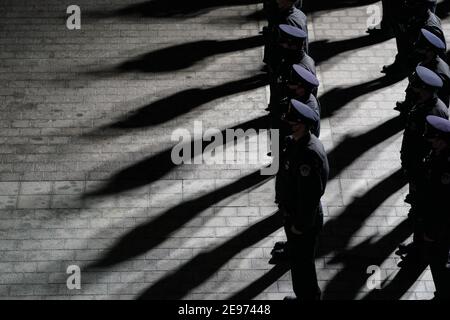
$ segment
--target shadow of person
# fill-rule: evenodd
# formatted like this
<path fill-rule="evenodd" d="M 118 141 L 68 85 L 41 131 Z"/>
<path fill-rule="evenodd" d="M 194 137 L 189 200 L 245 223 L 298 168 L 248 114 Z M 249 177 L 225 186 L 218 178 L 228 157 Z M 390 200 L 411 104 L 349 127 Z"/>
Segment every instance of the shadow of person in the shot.
<path fill-rule="evenodd" d="M 353 100 L 372 92 L 379 90 L 392 85 L 404 79 L 407 75 L 398 75 L 396 76 L 383 76 L 367 82 L 345 88 L 338 87 L 328 91 L 320 96 L 319 100 L 323 109 L 322 114 L 322 118 L 327 118 L 333 116 L 333 113 L 345 106 Z"/>
<path fill-rule="evenodd" d="M 259 35 L 246 38 L 220 41 L 216 40 L 204 40 L 186 43 L 154 51 L 125 62 L 116 67 L 115 70 L 122 72 L 139 72 L 152 73 L 169 72 L 188 68 L 205 59 L 212 56 L 222 54 L 238 51 L 242 51 L 258 47 L 264 45 L 264 40 L 263 36 Z"/>
<path fill-rule="evenodd" d="M 409 221 L 405 220 L 397 226 L 390 232 L 377 241 L 373 242 L 373 239 L 368 239 L 355 247 L 341 253 L 329 263 L 344 264 L 342 269 L 327 285 L 322 296 L 324 300 L 330 299 L 335 300 L 351 300 L 355 298 L 360 290 L 365 286 L 370 275 L 366 272 L 370 266 L 381 266 L 388 256 L 393 253 L 400 243 L 406 240 L 412 233 L 412 227 Z"/>
<path fill-rule="evenodd" d="M 404 264 L 394 278 L 388 284 L 384 286 L 379 290 L 374 290 L 367 294 L 362 300 L 400 300 L 421 276 L 428 266 L 426 262 L 418 260 L 406 260 Z"/>
<path fill-rule="evenodd" d="M 283 226 L 281 216 L 278 212 L 253 225 L 219 246 L 209 251 L 201 253 L 174 272 L 164 277 L 142 293 L 140 295 L 138 299 L 145 300 L 177 300 L 182 298 L 193 289 L 205 281 L 238 253 L 245 249 L 254 245 L 262 239 L 266 238 Z"/>
<path fill-rule="evenodd" d="M 349 244 L 352 237 L 363 225 L 366 220 L 391 196 L 403 188 L 407 183 L 402 171 L 398 170 L 385 179 L 381 181 L 365 194 L 361 197 L 355 198 L 351 204 L 347 206 L 343 213 L 336 218 L 329 220 L 325 225 L 322 232 L 321 243 L 317 252 L 317 256 L 324 256 L 330 253 L 345 249 Z"/>
<path fill-rule="evenodd" d="M 258 279 L 236 293 L 227 299 L 228 300 L 236 301 L 237 300 L 250 300 L 255 298 L 261 293 L 274 283 L 290 270 L 290 264 L 277 264 L 270 270 Z"/>
<path fill-rule="evenodd" d="M 268 84 L 269 80 L 266 74 L 261 74 L 247 78 L 229 82 L 213 87 L 204 89 L 196 88 L 179 92 L 173 95 L 154 102 L 135 111 L 130 115 L 124 119 L 103 128 L 103 129 L 112 128 L 138 128 L 154 126 L 164 123 L 189 112 L 197 107 L 218 99 L 228 96 L 260 88 Z"/>
<path fill-rule="evenodd" d="M 83 199 L 101 196 L 111 195 L 141 187 L 156 181 L 164 176 L 177 167 L 172 160 L 172 148 L 168 148 L 121 171 L 114 175 L 106 184 L 97 189 L 87 193 L 82 196 Z M 241 129 L 244 131 L 251 129 L 259 130 L 268 128 L 269 122 L 268 116 L 263 116 L 237 125 L 227 129 L 236 130 Z M 202 146 L 199 151 L 203 153 L 205 149 L 211 142 L 206 142 L 201 139 L 187 142 L 183 145 L 192 150 L 191 159 L 199 155 L 196 151 L 195 145 L 200 142 Z M 224 138 L 226 135 L 226 129 L 221 132 Z"/>
<path fill-rule="evenodd" d="M 342 9 L 354 7 L 360 7 L 365 6 L 379 2 L 379 0 L 323 0 L 321 1 L 304 1 L 302 10 L 306 13 L 312 13 L 316 12 L 323 11 Z"/>
<path fill-rule="evenodd" d="M 225 7 L 251 5 L 260 3 L 263 0 L 193 0 L 189 1 L 181 0 L 174 0 L 170 1 L 164 0 L 152 0 L 150 1 L 145 1 L 135 4 L 130 5 L 121 9 L 110 11 L 93 11 L 88 13 L 88 16 L 97 18 L 124 17 L 128 16 L 135 17 L 158 18 L 175 18 L 179 19 L 196 17 L 207 13 L 215 9 Z"/>
<path fill-rule="evenodd" d="M 328 154 L 329 161 L 331 166 L 330 179 L 332 179 L 339 175 L 343 170 L 349 166 L 363 154 L 375 146 L 395 135 L 403 130 L 404 126 L 404 120 L 399 116 L 398 116 L 383 123 L 369 131 L 357 136 L 348 136 L 335 148 L 331 150 Z"/>
<path fill-rule="evenodd" d="M 145 253 L 151 250 L 171 236 L 171 235 L 201 212 L 211 207 L 217 203 L 240 192 L 257 187 L 266 181 L 272 178 L 271 176 L 261 176 L 260 171 L 256 171 L 216 190 L 182 203 L 164 212 L 156 218 L 132 230 L 122 237 L 103 258 L 88 268 L 100 268 L 109 267 L 137 256 Z"/>
<path fill-rule="evenodd" d="M 334 41 L 325 40 L 321 40 L 315 41 L 311 43 L 309 48 L 310 54 L 314 59 L 317 66 L 324 62 L 342 53 L 351 51 L 356 50 L 361 48 L 378 44 L 386 41 L 392 38 L 391 36 L 385 35 L 376 36 L 368 35 L 358 37 L 349 39 Z"/>

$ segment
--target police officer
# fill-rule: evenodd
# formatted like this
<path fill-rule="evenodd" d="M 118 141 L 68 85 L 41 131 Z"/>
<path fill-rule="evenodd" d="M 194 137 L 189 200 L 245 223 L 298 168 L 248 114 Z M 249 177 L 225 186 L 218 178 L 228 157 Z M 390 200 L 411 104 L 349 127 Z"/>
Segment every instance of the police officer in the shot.
<path fill-rule="evenodd" d="M 396 25 L 396 29 L 395 34 L 397 42 L 398 53 L 393 64 L 383 67 L 382 73 L 393 73 L 405 71 L 415 68 L 414 62 L 415 62 L 411 54 L 414 48 L 414 44 L 417 40 L 420 34 L 421 29 L 424 28 L 436 35 L 445 43 L 445 38 L 440 19 L 429 9 L 435 6 L 435 0 L 406 0 L 404 5 L 403 12 L 398 14 L 398 22 Z"/>
<path fill-rule="evenodd" d="M 329 166 L 326 153 L 322 144 L 317 137 L 312 134 L 311 130 L 318 119 L 317 114 L 306 105 L 296 100 L 292 100 L 290 109 L 283 119 L 290 125 L 290 135 L 286 137 L 280 158 L 280 169 L 276 178 L 276 198 L 280 209 L 283 214 L 290 263 L 291 267 L 293 287 L 296 297 L 301 300 L 319 300 L 321 294 L 317 280 L 315 264 L 315 253 L 318 236 L 323 225 L 323 213 L 320 200 L 325 191 L 329 173 Z"/>
<path fill-rule="evenodd" d="M 447 46 L 445 42 L 434 34 L 426 29 L 421 29 L 421 35 L 416 46 L 416 51 L 421 61 L 419 65 L 423 66 L 437 73 L 443 79 L 443 88 L 438 93 L 439 98 L 449 107 L 450 81 L 450 67 L 444 59 Z"/>
<path fill-rule="evenodd" d="M 420 185 L 421 179 L 423 176 L 423 160 L 430 150 L 428 145 L 423 136 L 425 129 L 425 120 L 427 116 L 434 115 L 448 119 L 448 114 L 447 107 L 437 96 L 437 92 L 443 85 L 442 79 L 434 72 L 422 66 L 418 66 L 415 73 L 412 77 L 410 85 L 411 89 L 412 108 L 408 112 L 401 150 L 401 156 L 402 166 L 409 182 L 410 192 L 407 197 L 406 201 L 412 205 L 411 214 L 416 213 L 417 190 Z"/>
<path fill-rule="evenodd" d="M 306 32 L 297 27 L 285 24 L 281 24 L 279 27 L 279 32 L 278 43 L 280 63 L 277 67 L 279 68 L 280 64 L 284 64 L 282 70 L 285 77 L 289 74 L 290 68 L 293 64 L 300 64 L 314 74 L 316 74 L 316 69 L 315 62 L 312 57 L 309 56 L 305 50 L 305 46 L 308 36 Z"/>
<path fill-rule="evenodd" d="M 297 0 L 276 0 L 276 8 L 270 14 L 268 26 L 265 33 L 266 40 L 264 61 L 268 66 L 270 71 L 274 63 L 271 59 L 274 59 L 273 52 L 276 51 L 278 44 L 277 38 L 279 33 L 278 26 L 281 24 L 285 24 L 297 27 L 304 31 L 308 35 L 307 18 L 305 14 L 295 6 Z M 306 53 L 308 53 L 308 40 L 307 38 L 304 44 Z"/>
<path fill-rule="evenodd" d="M 445 53 L 446 45 L 441 39 L 426 29 L 421 29 L 421 35 L 415 45 L 417 58 L 419 65 L 427 68 L 433 71 L 441 77 L 443 81 L 443 87 L 438 92 L 438 97 L 445 103 L 447 107 L 449 106 L 450 84 L 450 66 L 439 56 Z M 397 103 L 397 107 L 395 109 L 403 113 L 411 107 L 412 100 L 411 96 L 412 94 L 411 85 L 406 90 L 406 97 L 405 101 Z"/>
<path fill-rule="evenodd" d="M 428 116 L 426 136 L 432 147 L 432 151 L 425 161 L 426 172 L 422 199 L 423 221 L 423 256 L 426 262 L 430 264 L 432 274 L 436 289 L 435 298 L 439 300 L 450 300 L 450 266 L 448 266 L 450 246 L 450 215 L 448 199 L 450 192 L 450 121 L 434 116 Z"/>
<path fill-rule="evenodd" d="M 271 73 L 270 72 L 271 93 L 270 106 L 276 105 L 286 94 L 287 82 L 289 78 L 292 67 L 295 64 L 300 64 L 314 74 L 316 74 L 316 69 L 314 60 L 304 51 L 304 43 L 307 37 L 307 34 L 299 28 L 283 24 L 279 26 L 279 32 L 280 34 L 278 40 L 279 46 L 277 52 L 279 58 L 279 62 L 275 64 Z"/>

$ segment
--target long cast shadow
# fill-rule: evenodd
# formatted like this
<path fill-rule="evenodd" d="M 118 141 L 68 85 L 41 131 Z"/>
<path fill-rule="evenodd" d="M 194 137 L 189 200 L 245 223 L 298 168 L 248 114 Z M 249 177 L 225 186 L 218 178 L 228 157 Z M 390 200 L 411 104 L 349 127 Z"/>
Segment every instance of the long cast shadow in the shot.
<path fill-rule="evenodd" d="M 215 9 L 225 7 L 258 4 L 262 0 L 193 0 L 189 1 L 181 0 L 174 0 L 170 1 L 162 0 L 152 0 L 150 1 L 145 1 L 135 4 L 113 11 L 92 11 L 88 13 L 88 17 L 99 18 L 122 17 L 129 16 L 134 17 L 157 18 L 176 18 L 180 19 L 185 18 L 193 18 L 207 13 Z"/>
<path fill-rule="evenodd" d="M 241 251 L 246 248 L 250 247 L 279 229 L 282 224 L 282 220 L 278 212 L 253 225 L 236 236 L 208 252 L 201 253 L 181 267 L 173 273 L 166 276 L 157 282 L 139 296 L 139 299 L 148 300 L 159 300 L 164 299 L 177 300 L 182 298 L 193 289 L 208 279 L 213 274 L 219 270 L 224 264 Z"/>
<path fill-rule="evenodd" d="M 124 72 L 136 71 L 149 73 L 150 72 L 169 72 L 188 68 L 201 61 L 211 56 L 238 51 L 241 51 L 256 48 L 264 44 L 264 40 L 263 36 L 259 35 L 241 39 L 220 41 L 216 40 L 206 40 L 191 42 L 173 46 L 145 54 L 134 59 L 123 63 L 115 68 L 117 71 Z"/>
<path fill-rule="evenodd" d="M 334 178 L 350 165 L 360 156 L 375 146 L 395 135 L 403 130 L 404 126 L 404 120 L 399 116 L 398 116 L 383 123 L 371 130 L 358 136 L 348 136 L 335 148 L 328 153 L 329 161 L 331 165 L 330 179 Z"/>
<path fill-rule="evenodd" d="M 347 247 L 353 235 L 362 227 L 364 223 L 380 205 L 386 201 L 391 196 L 403 188 L 407 183 L 402 170 L 398 170 L 380 182 L 365 194 L 361 197 L 355 198 L 339 217 L 329 220 L 324 227 L 322 234 L 321 246 L 319 247 L 318 256 L 324 256 L 334 251 L 339 251 Z"/>
<path fill-rule="evenodd" d="M 270 176 L 262 176 L 258 171 L 243 177 L 236 181 L 220 188 L 214 191 L 182 203 L 164 212 L 155 219 L 134 229 L 121 238 L 105 256 L 91 267 L 96 268 L 108 267 L 127 260 L 149 251 L 167 239 L 173 233 L 201 212 L 212 206 L 220 201 L 245 190 L 254 188 L 271 178 Z"/>
<path fill-rule="evenodd" d="M 98 189 L 83 195 L 83 198 L 102 196 L 116 194 L 125 191 L 131 190 L 154 182 L 163 177 L 178 166 L 172 161 L 172 148 L 168 148 L 134 165 L 123 170 L 116 174 L 103 186 Z M 240 124 L 228 129 L 235 130 L 241 129 L 245 131 L 249 129 L 253 129 L 258 130 L 267 128 L 269 120 L 268 116 L 264 116 Z M 193 151 L 191 157 L 192 159 L 201 154 L 210 143 L 202 140 L 194 140 L 184 144 Z M 200 143 L 202 146 L 197 154 L 195 144 Z M 226 136 L 226 129 L 221 132 L 222 136 Z"/>
<path fill-rule="evenodd" d="M 311 57 L 313 57 L 317 66 L 324 62 L 342 53 L 355 50 L 361 48 L 378 44 L 387 41 L 393 37 L 386 35 L 377 36 L 365 35 L 358 37 L 349 39 L 334 41 L 330 42 L 329 40 L 319 40 L 311 43 L 309 48 Z"/>
<path fill-rule="evenodd" d="M 226 7 L 249 5 L 262 3 L 262 0 L 194 0 L 188 2 L 181 0 L 175 0 L 168 2 L 164 0 L 154 0 L 150 1 L 146 1 L 128 6 L 124 8 L 113 11 L 104 12 L 94 11 L 87 14 L 91 17 L 103 18 L 119 16 L 130 16 L 152 18 L 189 18 L 196 17 L 209 12 L 215 9 Z M 341 9 L 372 4 L 379 0 L 323 0 L 321 1 L 304 1 L 302 10 L 306 13 L 311 13 L 321 11 Z"/>
<path fill-rule="evenodd" d="M 334 113 L 355 99 L 372 92 L 385 88 L 403 80 L 407 75 L 396 75 L 394 76 L 383 76 L 373 80 L 363 83 L 345 88 L 338 87 L 324 93 L 319 99 L 322 106 L 322 118 L 327 118 L 333 116 Z"/>
<path fill-rule="evenodd" d="M 222 245 L 207 253 L 202 253 L 171 274 L 158 281 L 140 296 L 141 299 L 181 299 L 193 289 L 207 279 L 230 259 L 240 251 L 256 243 L 281 228 L 282 222 L 279 216 L 272 216 L 253 226 Z M 351 209 L 333 222 L 326 223 L 324 233 L 331 231 L 341 222 L 335 223 L 341 219 L 358 219 L 360 227 L 366 218 L 394 192 L 403 186 L 403 182 L 398 181 L 398 175 L 402 173 L 396 172 L 365 195 L 364 200 L 358 199 L 351 206 L 358 207 L 362 204 L 367 205 L 367 202 L 372 202 L 371 211 L 368 210 L 360 216 Z M 290 269 L 288 265 L 278 265 L 259 279 L 235 294 L 229 299 L 249 299 L 253 298 L 263 291 Z M 394 237 L 387 237 L 375 248 L 395 248 L 398 244 L 398 240 L 411 231 L 404 230 L 404 223 L 393 232 Z M 348 241 L 341 241 L 338 246 L 334 245 L 332 250 L 337 250 L 346 246 Z M 359 228 L 355 223 L 352 229 L 348 234 L 348 240 Z M 318 256 L 324 256 L 330 249 L 320 250 Z M 398 236 L 397 230 L 402 230 L 402 237 Z M 393 182 L 396 187 L 391 186 Z"/>
<path fill-rule="evenodd" d="M 158 100 L 133 112 L 131 116 L 107 126 L 106 128 L 140 128 L 153 126 L 164 123 L 189 112 L 199 106 L 224 97 L 260 88 L 268 84 L 268 78 L 266 74 L 261 74 L 247 78 L 225 83 L 211 88 L 203 89 L 198 88 L 185 90 L 168 97 Z"/>
<path fill-rule="evenodd" d="M 242 289 L 238 292 L 234 294 L 226 300 L 250 300 L 256 297 L 279 279 L 286 273 L 290 270 L 290 266 L 287 264 L 278 264 L 269 271 L 246 287 Z"/>
<path fill-rule="evenodd" d="M 306 13 L 311 13 L 315 12 L 333 10 L 349 8 L 354 7 L 359 7 L 369 5 L 380 1 L 378 0 L 324 0 L 320 1 L 304 1 L 302 10 Z"/>
<path fill-rule="evenodd" d="M 419 262 L 410 260 L 405 265 L 401 267 L 400 271 L 396 274 L 395 278 L 390 281 L 386 286 L 379 290 L 373 290 L 362 299 L 364 300 L 400 300 L 403 296 L 414 284 L 421 275 L 427 268 L 427 264 L 423 261 Z"/>
<path fill-rule="evenodd" d="M 367 268 L 371 266 L 380 266 L 398 246 L 398 244 L 406 240 L 412 234 L 412 227 L 409 221 L 405 220 L 381 239 L 373 243 L 371 238 L 365 241 L 359 245 L 336 256 L 331 263 L 344 263 L 344 267 L 328 284 L 323 295 L 324 299 L 342 300 L 350 300 L 354 299 L 362 287 L 365 285 L 368 278 Z"/>

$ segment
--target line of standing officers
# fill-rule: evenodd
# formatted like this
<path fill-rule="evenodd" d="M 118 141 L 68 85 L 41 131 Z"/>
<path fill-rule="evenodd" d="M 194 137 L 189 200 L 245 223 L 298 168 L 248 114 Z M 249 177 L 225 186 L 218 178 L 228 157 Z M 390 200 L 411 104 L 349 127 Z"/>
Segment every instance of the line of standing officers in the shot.
<path fill-rule="evenodd" d="M 419 265 L 430 265 L 431 270 L 436 289 L 435 300 L 450 300 L 450 203 L 448 198 L 450 194 L 450 123 L 449 119 L 450 71 L 446 55 L 447 45 L 441 21 L 435 13 L 437 6 L 437 0 L 392 0 L 383 2 L 385 16 L 383 20 L 381 32 L 392 32 L 397 42 L 398 53 L 393 64 L 384 67 L 382 71 L 388 75 L 402 73 L 410 77 L 406 91 L 405 100 L 397 103 L 395 109 L 399 111 L 405 123 L 405 128 L 401 150 L 401 164 L 409 185 L 409 193 L 405 200 L 411 207 L 409 218 L 413 224 L 414 233 L 413 242 L 406 246 L 401 246 L 398 254 L 404 258 L 404 262 Z"/>
<path fill-rule="evenodd" d="M 396 107 L 405 121 L 405 130 L 401 153 L 401 162 L 410 187 L 410 192 L 406 200 L 411 206 L 410 218 L 414 225 L 414 243 L 400 248 L 400 253 L 414 263 L 425 262 L 430 265 L 436 287 L 436 299 L 449 299 L 450 283 L 449 255 L 450 241 L 450 124 L 448 112 L 450 92 L 450 68 L 446 61 L 446 40 L 438 17 L 433 13 L 436 7 L 436 0 L 384 0 L 384 19 L 379 32 L 392 32 L 396 37 L 399 52 L 393 65 L 384 67 L 382 72 L 389 75 L 408 74 L 409 80 L 405 100 L 397 103 Z M 307 17 L 301 10 L 302 0 L 264 0 L 264 7 L 269 24 L 263 31 L 266 41 L 264 58 L 270 79 L 270 102 L 268 108 L 272 129 L 280 129 L 280 169 L 276 178 L 276 202 L 283 216 L 287 241 L 275 243 L 271 263 L 290 262 L 294 294 L 298 300 L 321 300 L 321 292 L 317 279 L 315 260 L 318 238 L 323 225 L 323 214 L 321 198 L 325 192 L 330 170 L 326 152 L 320 140 L 320 129 L 321 107 L 317 97 L 319 85 L 314 59 L 309 54 Z M 394 16 L 401 13 L 401 19 Z"/>
<path fill-rule="evenodd" d="M 301 10 L 301 3 L 296 0 L 268 0 L 264 3 L 269 25 L 264 31 L 266 42 L 264 61 L 269 71 L 271 93 L 269 107 L 272 128 L 280 130 L 280 169 L 276 178 L 276 201 L 283 216 L 287 242 L 276 243 L 272 253 L 272 263 L 276 263 L 290 261 L 293 286 L 296 297 L 301 300 L 318 300 L 322 297 L 318 284 L 315 265 L 315 254 L 318 237 L 323 224 L 323 213 L 320 200 L 325 191 L 329 173 L 329 165 L 325 150 L 319 139 L 321 107 L 317 97 L 319 82 L 316 76 L 316 67 L 313 58 L 308 55 L 309 51 L 307 17 Z"/>

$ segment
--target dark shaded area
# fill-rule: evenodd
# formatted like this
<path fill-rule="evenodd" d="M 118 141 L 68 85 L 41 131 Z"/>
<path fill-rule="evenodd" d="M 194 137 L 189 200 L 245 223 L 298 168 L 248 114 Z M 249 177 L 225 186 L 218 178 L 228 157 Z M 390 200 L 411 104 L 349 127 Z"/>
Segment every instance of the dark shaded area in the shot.
<path fill-rule="evenodd" d="M 253 225 L 236 236 L 208 252 L 201 253 L 181 267 L 175 272 L 166 276 L 157 282 L 140 295 L 139 299 L 150 300 L 160 300 L 164 299 L 179 300 L 189 293 L 190 291 L 204 282 L 216 272 L 233 257 L 244 249 L 250 247 L 279 229 L 282 225 L 282 220 L 279 213 L 276 213 Z"/>
<path fill-rule="evenodd" d="M 135 111 L 125 119 L 108 126 L 110 128 L 137 128 L 153 126 L 164 123 L 189 112 L 202 105 L 221 98 L 232 95 L 256 89 L 267 85 L 269 81 L 266 74 L 262 74 L 235 81 L 229 82 L 213 87 L 205 89 L 198 88 L 185 90 L 168 97 L 161 99 L 139 109 Z"/>
<path fill-rule="evenodd" d="M 365 194 L 361 197 L 355 198 L 353 202 L 347 206 L 343 213 L 336 218 L 328 221 L 324 227 L 322 234 L 321 246 L 318 251 L 318 256 L 324 256 L 329 253 L 345 249 L 348 245 L 352 237 L 364 224 L 364 223 L 376 210 L 380 206 L 391 196 L 403 188 L 407 183 L 402 171 L 398 170 L 388 177 L 380 182 Z M 394 245 L 399 246 L 399 242 Z"/>
<path fill-rule="evenodd" d="M 412 227 L 407 220 L 397 226 L 390 232 L 374 243 L 371 238 L 357 246 L 338 255 L 333 259 L 332 263 L 344 263 L 344 267 L 328 284 L 323 294 L 324 299 L 352 300 L 356 297 L 359 291 L 366 283 L 369 276 L 366 269 L 371 266 L 380 266 L 398 246 L 402 242 L 406 240 L 412 233 Z"/>
<path fill-rule="evenodd" d="M 125 191 L 131 190 L 151 183 L 161 178 L 178 166 L 173 163 L 171 156 L 172 152 L 172 147 L 165 150 L 115 174 L 106 185 L 98 190 L 85 194 L 84 197 L 91 197 L 115 194 Z M 240 124 L 228 129 L 235 130 L 241 129 L 245 131 L 249 129 L 253 129 L 258 130 L 267 128 L 269 119 L 266 115 Z M 197 141 L 185 142 L 194 151 L 196 150 L 195 145 L 197 143 L 201 143 L 202 145 L 201 151 L 203 151 L 211 142 Z M 192 159 L 199 154 L 192 151 Z M 226 129 L 221 132 L 223 137 L 226 133 Z"/>
<path fill-rule="evenodd" d="M 253 187 L 256 187 L 265 181 L 269 180 L 271 176 L 263 176 L 257 171 L 221 188 L 207 194 L 182 203 L 166 211 L 155 219 L 134 229 L 121 238 L 105 256 L 92 267 L 108 267 L 135 257 L 151 250 L 168 238 L 172 233 L 176 231 L 198 214 L 217 203 L 233 195 Z"/>
<path fill-rule="evenodd" d="M 103 12 L 97 11 L 88 13 L 89 17 L 105 18 L 119 16 L 128 16 L 152 18 L 189 18 L 196 17 L 222 7 L 226 7 L 257 4 L 263 1 L 259 0 L 193 0 L 189 1 L 183 0 L 174 0 L 170 1 L 164 0 L 153 0 L 151 1 L 145 1 L 125 7 L 119 10 Z"/>
<path fill-rule="evenodd" d="M 302 10 L 306 13 L 311 13 L 321 11 L 341 9 L 364 6 L 372 4 L 379 2 L 379 0 L 326 0 L 310 1 L 306 0 L 303 2 L 303 6 Z"/>
<path fill-rule="evenodd" d="M 262 35 L 255 36 L 241 39 L 220 41 L 216 40 L 206 40 L 184 43 L 148 53 L 126 62 L 116 67 L 116 70 L 123 72 L 139 71 L 140 72 L 167 72 L 179 70 L 191 67 L 196 63 L 215 55 L 256 48 L 264 44 L 264 39 Z"/>
<path fill-rule="evenodd" d="M 367 94 L 390 86 L 402 80 L 407 76 L 403 75 L 396 75 L 394 76 L 384 76 L 364 83 L 344 88 L 335 88 L 323 94 L 319 99 L 322 106 L 322 118 L 327 118 L 333 116 L 334 112 L 340 109 L 355 99 Z"/>
<path fill-rule="evenodd" d="M 400 270 L 395 277 L 389 284 L 385 286 L 380 290 L 374 290 L 364 297 L 363 300 L 400 300 L 407 291 L 413 286 L 416 281 L 427 268 L 427 263 L 409 260 Z"/>
<path fill-rule="evenodd" d="M 334 178 L 363 154 L 375 146 L 393 136 L 403 130 L 404 126 L 404 120 L 399 116 L 394 118 L 393 118 L 369 131 L 357 136 L 348 136 L 335 148 L 329 152 L 328 157 L 331 168 L 330 179 Z"/>
<path fill-rule="evenodd" d="M 88 17 L 92 17 L 103 18 L 119 16 L 128 16 L 152 18 L 189 18 L 196 17 L 209 12 L 215 9 L 225 7 L 249 5 L 262 3 L 262 0 L 193 0 L 189 1 L 177 0 L 170 1 L 164 0 L 154 0 L 150 1 L 146 1 L 128 6 L 122 9 L 106 12 L 97 11 L 88 13 Z M 320 11 L 331 10 L 361 6 L 372 4 L 378 2 L 378 0 L 324 0 L 320 1 L 304 1 L 303 10 L 306 14 Z"/>
<path fill-rule="evenodd" d="M 391 36 L 383 35 L 377 36 L 365 35 L 358 37 L 349 39 L 334 41 L 330 42 L 329 40 L 319 40 L 311 43 L 309 48 L 310 52 L 310 56 L 314 59 L 317 66 L 324 62 L 342 53 L 381 43 L 386 41 L 392 38 Z"/>
<path fill-rule="evenodd" d="M 450 15 L 450 1 L 448 0 L 443 0 L 442 2 L 438 3 L 436 10 L 436 15 L 442 19 L 447 19 Z"/>
<path fill-rule="evenodd" d="M 286 273 L 290 270 L 290 266 L 287 264 L 280 264 L 275 266 L 268 272 L 258 279 L 229 298 L 228 300 L 249 300 L 253 299 L 265 290 L 274 283 Z"/>

